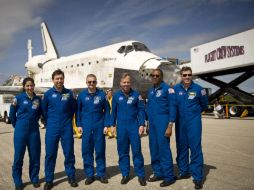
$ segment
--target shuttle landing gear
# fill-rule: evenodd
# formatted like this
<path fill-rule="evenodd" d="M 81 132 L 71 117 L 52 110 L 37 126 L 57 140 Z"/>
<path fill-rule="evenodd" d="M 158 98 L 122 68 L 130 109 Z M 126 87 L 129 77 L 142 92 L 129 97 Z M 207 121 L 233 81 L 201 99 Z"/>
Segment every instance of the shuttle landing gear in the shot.
<path fill-rule="evenodd" d="M 9 117 L 8 116 L 7 112 L 5 112 L 4 115 L 4 121 L 6 124 L 10 124 L 11 122 Z"/>

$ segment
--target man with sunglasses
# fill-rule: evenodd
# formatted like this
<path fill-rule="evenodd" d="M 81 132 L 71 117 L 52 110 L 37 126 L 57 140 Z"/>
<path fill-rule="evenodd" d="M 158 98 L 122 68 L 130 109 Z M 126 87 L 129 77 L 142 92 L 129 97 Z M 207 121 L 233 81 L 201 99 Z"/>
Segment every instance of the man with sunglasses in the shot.
<path fill-rule="evenodd" d="M 153 182 L 163 180 L 160 184 L 161 187 L 165 187 L 170 185 L 175 182 L 175 177 L 173 171 L 173 163 L 171 151 L 170 146 L 170 139 L 165 136 L 165 132 L 169 125 L 169 116 L 170 104 L 169 91 L 168 91 L 170 87 L 163 80 L 163 74 L 162 70 L 158 69 L 154 69 L 151 74 L 151 78 L 153 86 L 148 92 L 148 96 L 147 109 L 149 124 L 149 143 L 151 159 L 151 163 L 154 175 L 148 179 L 149 182 Z"/>
<path fill-rule="evenodd" d="M 110 108 L 104 91 L 96 87 L 97 83 L 97 77 L 93 74 L 89 74 L 86 78 L 86 83 L 88 88 L 84 89 L 79 95 L 77 101 L 77 109 L 76 120 L 79 132 L 82 133 L 82 152 L 84 171 L 87 177 L 85 183 L 87 186 L 94 182 L 95 179 L 99 180 L 102 183 L 106 184 L 109 182 L 105 177 L 106 164 L 105 153 L 105 136 L 103 135 L 107 133 L 107 120 L 108 122 Z M 94 151 L 95 149 L 96 161 L 96 178 L 94 175 Z"/>
<path fill-rule="evenodd" d="M 179 175 L 177 176 L 177 180 L 189 178 L 191 173 L 195 185 L 195 189 L 202 189 L 203 169 L 203 155 L 201 145 L 202 128 L 201 113 L 207 108 L 208 102 L 208 98 L 205 90 L 200 85 L 196 84 L 192 81 L 192 69 L 189 67 L 182 67 L 180 72 L 182 81 L 180 84 L 175 85 L 175 87 L 170 89 L 170 95 L 173 100 L 171 103 L 170 115 L 171 127 L 175 121 L 176 122 L 175 129 L 176 139 L 177 153 L 177 157 L 176 159 L 179 170 Z M 171 136 L 171 129 L 167 130 L 167 136 Z M 191 153 L 189 163 L 189 148 Z"/>

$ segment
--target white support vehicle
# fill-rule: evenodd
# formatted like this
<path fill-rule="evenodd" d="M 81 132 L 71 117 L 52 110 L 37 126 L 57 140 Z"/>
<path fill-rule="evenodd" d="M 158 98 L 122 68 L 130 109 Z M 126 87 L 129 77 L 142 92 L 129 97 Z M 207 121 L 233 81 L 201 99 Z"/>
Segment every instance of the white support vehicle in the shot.
<path fill-rule="evenodd" d="M 0 94 L 0 119 L 4 121 L 6 123 L 10 123 L 9 114 L 10 106 L 14 98 L 14 95 L 8 94 Z"/>
<path fill-rule="evenodd" d="M 227 102 L 229 109 L 229 115 L 237 117 L 241 115 L 244 110 L 246 110 L 249 112 L 253 112 L 254 99 L 253 95 L 239 88 L 238 85 L 249 79 L 254 76 L 254 28 L 246 31 L 229 36 L 213 41 L 193 47 L 192 47 L 190 51 L 191 55 L 191 63 L 182 64 L 181 67 L 186 66 L 191 66 L 193 75 L 202 79 L 205 81 L 210 83 L 219 87 L 217 91 L 210 95 L 209 96 L 209 101 L 212 105 L 215 101 L 228 94 L 229 94 L 237 101 Z M 225 82 L 215 77 L 222 76 L 230 74 L 240 74 L 229 82 Z"/>

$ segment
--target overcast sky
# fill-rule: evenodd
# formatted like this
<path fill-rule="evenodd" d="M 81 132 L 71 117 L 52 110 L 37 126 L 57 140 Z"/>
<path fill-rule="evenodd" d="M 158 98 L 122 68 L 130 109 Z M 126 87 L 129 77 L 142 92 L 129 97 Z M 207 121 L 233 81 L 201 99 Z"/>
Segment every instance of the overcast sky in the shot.
<path fill-rule="evenodd" d="M 137 40 L 146 44 L 152 52 L 162 57 L 174 57 L 189 60 L 191 47 L 250 29 L 254 28 L 254 0 L 136 0 L 0 0 L 0 84 L 10 75 L 15 74 L 26 75 L 26 71 L 24 65 L 27 60 L 27 40 L 32 38 L 33 50 L 33 55 L 42 54 L 43 50 L 40 29 L 40 22 L 46 21 L 59 52 L 60 56 L 66 56 L 99 47 L 126 40 Z M 246 83 L 253 84 L 254 84 L 253 78 Z M 254 85 L 247 85 L 248 88 L 254 89 Z"/>

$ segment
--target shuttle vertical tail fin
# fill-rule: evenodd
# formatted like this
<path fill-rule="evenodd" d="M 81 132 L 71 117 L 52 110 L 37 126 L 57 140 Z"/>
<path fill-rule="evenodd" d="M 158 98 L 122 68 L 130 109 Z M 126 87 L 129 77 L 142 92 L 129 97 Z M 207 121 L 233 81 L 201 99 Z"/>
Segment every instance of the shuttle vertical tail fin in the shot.
<path fill-rule="evenodd" d="M 32 57 L 32 41 L 30 38 L 27 43 L 28 55 L 28 60 L 29 62 Z"/>
<path fill-rule="evenodd" d="M 42 38 L 43 42 L 44 52 L 47 57 L 54 58 L 59 58 L 59 55 L 54 43 L 54 42 L 49 31 L 46 23 L 44 22 L 41 23 L 41 28 Z"/>

